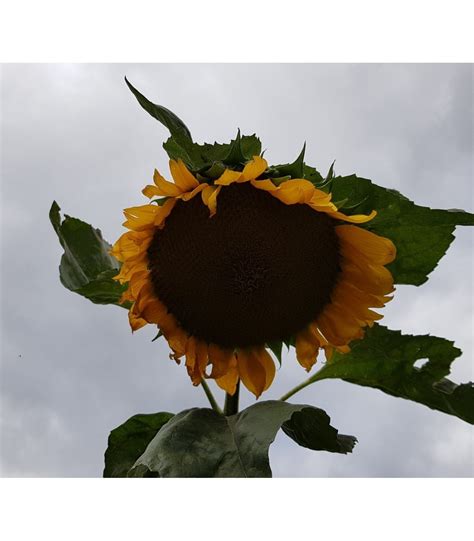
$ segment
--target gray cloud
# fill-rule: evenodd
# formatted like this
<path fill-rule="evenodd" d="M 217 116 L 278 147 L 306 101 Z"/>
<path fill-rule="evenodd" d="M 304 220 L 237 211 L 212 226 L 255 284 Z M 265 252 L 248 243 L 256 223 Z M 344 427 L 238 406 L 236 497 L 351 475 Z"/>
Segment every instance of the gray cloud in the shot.
<path fill-rule="evenodd" d="M 57 271 L 61 251 L 46 215 L 54 198 L 67 213 L 97 225 L 111 242 L 122 233 L 122 208 L 142 202 L 139 190 L 150 181 L 155 166 L 167 174 L 167 158 L 161 146 L 167 132 L 140 109 L 123 83 L 124 74 L 149 97 L 163 103 L 185 120 L 197 141 L 229 141 L 239 126 L 244 133 L 259 133 L 271 163 L 292 160 L 307 141 L 307 159 L 324 173 L 335 158 L 337 173 L 365 176 L 380 184 L 398 189 L 419 203 L 441 208 L 472 208 L 472 67 L 467 65 L 185 65 L 3 65 L 2 74 L 1 120 L 2 182 L 2 260 L 1 264 L 2 328 L 1 399 L 1 464 L 3 476 L 99 476 L 108 431 L 136 412 L 176 411 L 193 406 L 207 406 L 201 390 L 191 386 L 183 367 L 170 362 L 165 342 L 151 343 L 152 328 L 131 336 L 124 309 L 95 306 L 61 287 Z M 275 476 L 473 476 L 473 429 L 459 420 L 373 390 L 327 380 L 304 390 L 293 401 L 313 404 L 326 409 L 341 432 L 357 435 L 360 441 L 353 455 L 345 457 L 302 450 L 281 433 L 270 451 Z M 454 364 L 453 377 L 456 381 L 472 379 L 472 270 L 472 233 L 459 229 L 454 246 L 422 288 L 399 287 L 394 301 L 385 309 L 385 325 L 414 333 L 429 333 L 454 339 L 465 355 Z M 290 352 L 266 398 L 276 398 L 306 376 Z M 252 396 L 244 394 L 243 405 L 253 403 Z"/>

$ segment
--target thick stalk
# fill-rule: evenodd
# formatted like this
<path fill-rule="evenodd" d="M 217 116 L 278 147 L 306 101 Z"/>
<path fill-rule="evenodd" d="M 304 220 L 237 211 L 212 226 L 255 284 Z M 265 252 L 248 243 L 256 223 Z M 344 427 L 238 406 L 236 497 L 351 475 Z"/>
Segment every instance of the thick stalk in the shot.
<path fill-rule="evenodd" d="M 224 408 L 224 415 L 229 416 L 238 413 L 239 395 L 240 381 L 238 381 L 236 389 L 234 395 L 229 395 L 231 394 L 226 393 Z"/>
<path fill-rule="evenodd" d="M 213 410 L 221 414 L 223 413 L 212 393 L 212 392 L 204 379 L 202 379 L 201 384 L 202 387 L 206 395 Z"/>

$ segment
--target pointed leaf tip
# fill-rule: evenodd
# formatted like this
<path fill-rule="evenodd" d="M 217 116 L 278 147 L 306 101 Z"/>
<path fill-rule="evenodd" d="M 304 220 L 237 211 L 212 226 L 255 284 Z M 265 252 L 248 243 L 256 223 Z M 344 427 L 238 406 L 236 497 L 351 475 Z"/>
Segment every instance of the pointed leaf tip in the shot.
<path fill-rule="evenodd" d="M 162 124 L 166 126 L 177 143 L 188 143 L 192 142 L 192 137 L 190 132 L 186 125 L 178 116 L 168 109 L 160 105 L 153 103 L 136 89 L 128 80 L 125 76 L 125 81 L 129 89 L 133 93 L 141 107 Z"/>

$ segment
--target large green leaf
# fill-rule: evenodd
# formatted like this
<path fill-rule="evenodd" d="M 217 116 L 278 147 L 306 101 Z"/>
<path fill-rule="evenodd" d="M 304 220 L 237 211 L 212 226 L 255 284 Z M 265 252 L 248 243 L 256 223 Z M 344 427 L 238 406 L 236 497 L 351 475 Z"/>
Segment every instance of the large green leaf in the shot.
<path fill-rule="evenodd" d="M 339 436 L 337 431 L 329 424 L 330 419 L 324 411 L 311 406 L 294 405 L 279 401 L 268 401 L 258 403 L 235 415 L 226 417 L 210 409 L 193 408 L 177 414 L 160 430 L 130 471 L 129 476 L 141 477 L 155 474 L 161 477 L 271 477 L 268 450 L 278 431 L 285 423 L 285 431 L 296 441 L 310 448 L 340 453 L 350 452 L 355 442 L 355 438 L 348 436 Z M 304 413 L 303 420 L 299 417 L 293 419 L 295 413 Z M 307 430 L 314 432 L 307 436 Z"/>
<path fill-rule="evenodd" d="M 120 305 L 119 301 L 126 288 L 112 278 L 119 272 L 120 264 L 109 252 L 111 247 L 102 237 L 100 230 L 94 228 L 90 225 L 78 219 L 67 216 L 61 222 L 60 207 L 54 201 L 49 212 L 50 220 L 64 250 L 59 267 L 61 283 L 68 289 L 98 304 L 115 304 Z"/>
<path fill-rule="evenodd" d="M 427 276 L 436 266 L 445 253 L 454 238 L 453 233 L 456 225 L 474 225 L 474 215 L 460 210 L 437 210 L 417 205 L 396 191 L 375 185 L 369 180 L 352 175 L 347 177 L 337 177 L 333 179 L 331 189 L 334 201 L 347 200 L 345 206 L 350 208 L 349 214 L 368 213 L 373 209 L 377 210 L 377 217 L 366 224 L 366 228 L 382 236 L 390 238 L 397 246 L 397 258 L 389 266 L 396 283 L 420 285 L 427 280 Z"/>
<path fill-rule="evenodd" d="M 351 343 L 351 352 L 346 354 L 334 354 L 333 359 L 307 381 L 311 383 L 325 379 L 338 378 L 360 385 L 379 389 L 391 395 L 418 402 L 431 408 L 460 418 L 469 423 L 474 425 L 474 388 L 472 382 L 458 385 L 445 378 L 449 373 L 451 364 L 462 352 L 446 339 L 426 335 L 420 336 L 402 335 L 400 331 L 394 331 L 376 324 L 372 328 L 367 330 L 365 339 Z M 414 366 L 417 360 L 427 360 L 421 367 Z"/>
<path fill-rule="evenodd" d="M 128 472 L 135 462 L 142 454 L 150 442 L 156 435 L 161 428 L 173 417 L 173 414 L 165 412 L 151 414 L 138 414 L 133 416 L 121 425 L 110 432 L 108 440 L 108 445 L 105 455 L 105 468 L 103 474 L 104 477 L 126 477 Z"/>

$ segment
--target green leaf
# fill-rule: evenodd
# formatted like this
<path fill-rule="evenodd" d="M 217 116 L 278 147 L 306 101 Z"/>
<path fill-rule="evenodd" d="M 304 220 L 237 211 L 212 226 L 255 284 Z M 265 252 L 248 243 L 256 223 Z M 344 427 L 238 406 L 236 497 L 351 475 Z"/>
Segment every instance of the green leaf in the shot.
<path fill-rule="evenodd" d="M 294 413 L 289 421 L 285 422 L 282 426 L 282 430 L 292 439 L 301 446 L 312 450 L 332 452 L 346 454 L 352 452 L 357 440 L 354 436 L 339 435 L 337 430 L 330 425 L 330 418 L 324 410 L 312 407 L 307 407 Z"/>
<path fill-rule="evenodd" d="M 390 395 L 414 401 L 434 409 L 457 417 L 474 425 L 474 388 L 472 383 L 458 385 L 445 378 L 449 373 L 451 364 L 462 352 L 446 339 L 426 335 L 420 336 L 402 335 L 400 331 L 394 331 L 376 324 L 371 328 L 367 329 L 365 339 L 351 343 L 351 352 L 346 354 L 334 353 L 333 358 L 308 381 L 312 383 L 324 379 L 339 378 L 354 384 L 376 388 Z M 416 360 L 428 359 L 420 368 L 415 366 Z"/>
<path fill-rule="evenodd" d="M 151 414 L 138 414 L 133 416 L 121 425 L 110 432 L 108 440 L 108 445 L 105 455 L 105 468 L 103 473 L 103 477 L 127 477 L 128 472 L 135 462 L 142 454 L 150 442 L 156 435 L 161 428 L 173 417 L 173 414 L 165 412 Z"/>
<path fill-rule="evenodd" d="M 125 77 L 125 81 L 128 87 L 136 98 L 141 107 L 162 124 L 169 130 L 173 138 L 178 142 L 187 141 L 192 142 L 192 137 L 190 131 L 181 119 L 171 111 L 164 107 L 153 103 L 138 91 Z"/>
<path fill-rule="evenodd" d="M 59 267 L 61 283 L 68 289 L 98 304 L 116 304 L 124 307 L 129 307 L 125 303 L 121 305 L 119 301 L 127 286 L 121 285 L 112 278 L 119 273 L 120 264 L 109 252 L 111 247 L 102 237 L 100 230 L 94 228 L 90 225 L 78 219 L 67 216 L 61 222 L 60 207 L 54 201 L 49 212 L 50 220 L 64 250 Z"/>
<path fill-rule="evenodd" d="M 351 207 L 350 214 L 369 213 L 373 209 L 377 210 L 377 217 L 363 226 L 377 234 L 391 239 L 397 247 L 397 258 L 388 267 L 394 277 L 395 283 L 404 284 L 420 285 L 428 279 L 428 275 L 436 266 L 445 253 L 454 238 L 453 233 L 456 225 L 474 225 L 474 215 L 460 210 L 436 210 L 417 205 L 396 191 L 375 185 L 369 180 L 352 175 L 347 177 L 336 177 L 332 183 L 333 201 L 348 199 L 347 207 Z"/>
<path fill-rule="evenodd" d="M 152 474 L 156 474 L 161 477 L 271 477 L 268 450 L 280 427 L 286 422 L 285 429 L 296 442 L 309 443 L 309 447 L 341 453 L 345 453 L 351 450 L 346 436 L 338 436 L 337 432 L 329 423 L 330 419 L 322 410 L 304 405 L 294 405 L 279 401 L 268 401 L 258 403 L 235 415 L 226 417 L 210 409 L 201 409 L 195 408 L 183 411 L 175 416 L 161 429 L 131 469 L 128 475 L 141 477 Z M 293 414 L 304 410 L 304 416 L 293 421 Z M 306 435 L 306 429 L 319 431 L 319 435 Z M 311 420 L 305 425 L 300 419 Z"/>

